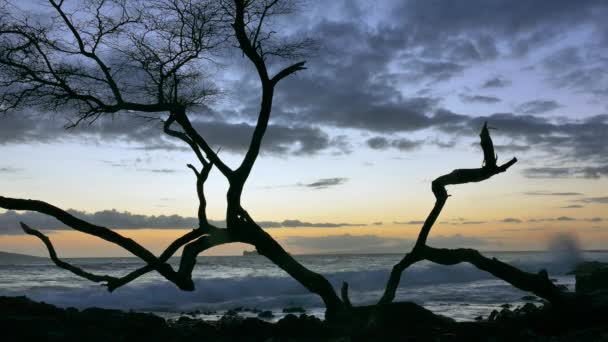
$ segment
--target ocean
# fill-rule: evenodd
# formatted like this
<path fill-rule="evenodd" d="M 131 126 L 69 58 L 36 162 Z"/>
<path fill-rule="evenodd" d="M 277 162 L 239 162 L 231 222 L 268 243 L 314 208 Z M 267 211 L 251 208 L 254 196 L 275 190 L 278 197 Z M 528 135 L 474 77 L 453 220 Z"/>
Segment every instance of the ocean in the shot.
<path fill-rule="evenodd" d="M 255 316 L 258 310 L 271 310 L 275 315 L 274 320 L 281 318 L 285 307 L 302 307 L 309 313 L 323 318 L 324 310 L 320 298 L 310 293 L 298 283 L 262 256 L 250 255 L 246 256 L 199 256 L 194 275 L 196 291 L 184 292 L 152 272 L 110 294 L 103 286 L 82 279 L 64 270 L 59 269 L 46 259 L 0 264 L 0 296 L 25 296 L 37 301 L 42 301 L 63 307 L 96 307 L 151 312 L 166 318 L 176 318 L 187 312 L 196 317 L 207 319 L 217 319 L 229 309 L 245 308 L 240 315 Z M 541 303 L 525 297 L 528 293 L 520 291 L 468 264 L 444 266 L 421 261 L 405 271 L 395 299 L 402 301 L 413 301 L 437 313 L 451 317 L 459 321 L 469 321 L 480 315 L 485 316 L 504 304 L 521 305 L 528 301 Z M 338 291 L 343 281 L 349 282 L 351 300 L 355 305 L 373 304 L 380 298 L 391 268 L 402 256 L 395 254 L 371 254 L 367 255 L 303 255 L 295 257 L 307 267 L 326 276 Z M 528 271 L 548 270 L 551 278 L 570 289 L 574 288 L 574 276 L 566 274 L 581 260 L 608 261 L 608 251 L 571 252 L 484 252 L 486 256 L 495 257 Z M 81 258 L 67 260 L 92 272 L 119 276 L 143 265 L 135 258 Z M 176 265 L 179 259 L 171 259 Z"/>

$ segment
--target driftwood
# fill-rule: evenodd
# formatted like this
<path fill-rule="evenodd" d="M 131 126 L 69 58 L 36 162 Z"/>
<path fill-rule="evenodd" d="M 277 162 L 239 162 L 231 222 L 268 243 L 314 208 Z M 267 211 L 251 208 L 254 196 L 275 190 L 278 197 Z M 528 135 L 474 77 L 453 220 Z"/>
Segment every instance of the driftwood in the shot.
<path fill-rule="evenodd" d="M 152 83 L 149 88 L 149 102 L 133 102 L 128 100 L 110 68 L 97 53 L 97 48 L 111 32 L 120 33 L 119 27 L 144 20 L 163 20 L 146 16 L 139 16 L 125 7 L 120 18 L 111 21 L 97 12 L 96 17 L 98 24 L 87 32 L 95 43 L 92 47 L 81 35 L 83 30 L 75 25 L 64 11 L 63 2 L 48 1 L 57 13 L 57 25 L 62 25 L 72 36 L 75 46 L 67 48 L 51 38 L 46 29 L 38 30 L 21 23 L 0 22 L 0 41 L 11 48 L 0 51 L 0 63 L 7 88 L 1 98 L 5 110 L 40 104 L 54 108 L 77 102 L 83 112 L 72 126 L 86 120 L 93 121 L 101 115 L 113 114 L 118 115 L 128 111 L 166 116 L 163 129 L 166 134 L 187 144 L 200 162 L 201 168 L 189 165 L 196 178 L 196 190 L 199 202 L 197 227 L 172 242 L 158 257 L 138 243 L 108 228 L 84 221 L 57 207 L 43 201 L 4 197 L 0 196 L 0 208 L 38 212 L 55 218 L 70 228 L 99 238 L 119 246 L 144 261 L 146 265 L 120 277 L 93 274 L 60 259 L 48 237 L 23 222 L 22 227 L 26 233 L 38 237 L 45 245 L 53 262 L 58 266 L 86 279 L 103 283 L 112 291 L 151 271 L 157 272 L 183 290 L 195 290 L 192 275 L 198 254 L 216 246 L 236 242 L 253 245 L 261 255 L 265 256 L 310 291 L 320 296 L 327 307 L 328 314 L 351 311 L 352 306 L 348 297 L 348 284 L 344 284 L 340 296 L 325 277 L 304 267 L 259 226 L 241 204 L 241 197 L 247 180 L 258 156 L 270 117 L 275 87 L 288 76 L 304 69 L 305 62 L 298 62 L 283 68 L 272 76 L 267 69 L 267 56 L 281 56 L 297 48 L 267 50 L 264 45 L 272 35 L 272 30 L 262 33 L 267 17 L 290 12 L 278 0 L 254 2 L 242 0 L 200 2 L 206 6 L 181 7 L 182 0 L 167 1 L 163 12 L 177 11 L 186 29 L 178 32 L 162 31 L 160 36 L 179 41 L 180 49 L 159 51 L 152 55 L 133 54 L 133 63 L 141 66 L 142 72 L 151 75 Z M 224 34 L 223 27 L 228 27 L 243 54 L 255 67 L 262 90 L 258 119 L 248 148 L 240 165 L 234 169 L 230 168 L 192 125 L 188 109 L 206 96 L 206 92 L 193 99 L 177 96 L 182 81 L 195 76 L 179 73 L 182 67 L 216 47 L 207 34 Z M 494 259 L 489 259 L 472 249 L 437 249 L 426 245 L 426 240 L 448 197 L 446 186 L 482 181 L 505 171 L 516 162 L 515 157 L 499 167 L 487 125 L 483 126 L 480 136 L 484 157 L 483 167 L 474 169 L 459 169 L 433 180 L 431 189 L 437 200 L 422 227 L 415 246 L 392 270 L 380 305 L 393 302 L 403 271 L 415 262 L 426 260 L 447 265 L 468 262 L 523 290 L 532 292 L 552 302 L 559 302 L 564 295 L 548 280 L 546 272 L 527 273 Z M 226 227 L 215 227 L 207 221 L 204 185 L 213 166 L 228 180 Z M 84 69 L 57 67 L 61 62 L 52 58 L 65 53 L 89 60 L 99 73 L 93 75 Z M 167 261 L 183 246 L 179 267 L 175 270 Z M 85 93 L 70 82 L 73 78 L 92 85 Z M 146 51 L 155 49 L 144 40 L 137 40 L 135 46 Z M 24 64 L 24 55 L 39 62 L 35 66 Z M 151 30 L 166 30 L 161 22 L 154 21 Z M 128 2 L 118 2 L 116 6 L 128 6 Z M 228 17 L 231 25 L 222 25 Z M 48 99 L 53 99 L 51 103 L 38 103 Z"/>
<path fill-rule="evenodd" d="M 378 304 L 384 304 L 393 302 L 403 271 L 418 261 L 426 260 L 445 265 L 452 265 L 467 262 L 501 279 L 522 290 L 532 292 L 538 296 L 552 302 L 558 302 L 564 299 L 564 293 L 550 281 L 546 271 L 541 271 L 536 274 L 525 272 L 494 258 L 490 259 L 485 257 L 479 252 L 473 249 L 438 249 L 426 245 L 427 238 L 433 226 L 441 212 L 449 196 L 445 186 L 475 182 L 480 182 L 505 171 L 518 161 L 515 157 L 502 165 L 498 166 L 493 144 L 487 124 L 485 122 L 480 134 L 481 145 L 484 157 L 484 162 L 482 168 L 472 169 L 457 169 L 448 174 L 439 177 L 432 182 L 432 191 L 436 199 L 434 207 L 425 220 L 413 249 L 408 253 L 393 267 L 384 293 Z"/>

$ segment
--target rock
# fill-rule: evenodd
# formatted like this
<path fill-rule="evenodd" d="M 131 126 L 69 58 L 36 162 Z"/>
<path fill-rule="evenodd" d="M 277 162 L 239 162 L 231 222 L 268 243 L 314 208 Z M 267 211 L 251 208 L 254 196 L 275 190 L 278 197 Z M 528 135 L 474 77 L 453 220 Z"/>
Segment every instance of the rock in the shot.
<path fill-rule="evenodd" d="M 476 317 L 473 319 L 476 321 L 483 321 L 483 316 L 480 315 Z"/>
<path fill-rule="evenodd" d="M 512 306 L 511 304 L 505 303 L 506 304 L 502 304 L 501 307 L 502 308 L 508 309 L 512 307 Z"/>
<path fill-rule="evenodd" d="M 275 328 L 275 332 L 276 336 L 281 337 L 297 336 L 314 340 L 325 340 L 327 336 L 329 336 L 330 331 L 323 321 L 313 316 L 308 316 L 304 314 L 300 315 L 299 317 L 293 314 L 288 314 L 276 323 Z"/>
<path fill-rule="evenodd" d="M 584 262 L 580 264 L 571 272 L 568 274 L 574 274 L 576 279 L 575 291 L 578 293 L 588 293 L 608 289 L 608 263 L 594 261 L 589 262 Z"/>

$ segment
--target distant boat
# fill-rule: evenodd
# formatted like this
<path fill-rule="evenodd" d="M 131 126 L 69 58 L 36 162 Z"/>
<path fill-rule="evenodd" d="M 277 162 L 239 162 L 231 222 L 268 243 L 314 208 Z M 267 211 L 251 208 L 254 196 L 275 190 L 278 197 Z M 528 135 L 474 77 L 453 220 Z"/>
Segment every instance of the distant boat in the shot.
<path fill-rule="evenodd" d="M 243 256 L 259 255 L 259 254 L 257 250 L 249 251 L 245 250 L 244 252 L 243 250 Z"/>

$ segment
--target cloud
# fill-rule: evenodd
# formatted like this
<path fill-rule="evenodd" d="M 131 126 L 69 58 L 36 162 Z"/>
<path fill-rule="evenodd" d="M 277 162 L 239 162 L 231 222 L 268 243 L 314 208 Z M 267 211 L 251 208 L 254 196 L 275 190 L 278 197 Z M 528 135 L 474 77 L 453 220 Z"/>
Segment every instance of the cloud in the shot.
<path fill-rule="evenodd" d="M 484 88 L 502 88 L 510 86 L 512 83 L 511 81 L 501 76 L 497 76 L 487 80 L 483 83 L 481 87 Z"/>
<path fill-rule="evenodd" d="M 24 169 L 12 167 L 0 167 L 0 174 L 4 173 L 5 174 L 12 174 L 17 173 L 22 171 Z"/>
<path fill-rule="evenodd" d="M 395 224 L 404 225 L 419 225 L 424 224 L 425 221 L 419 220 L 412 220 L 410 221 L 396 221 L 392 222 Z"/>
<path fill-rule="evenodd" d="M 404 238 L 384 237 L 376 235 L 358 235 L 344 234 L 342 235 L 331 235 L 315 237 L 301 236 L 294 236 L 286 238 L 284 242 L 289 245 L 304 248 L 318 252 L 359 253 L 405 253 L 412 247 L 415 241 L 411 239 Z M 449 236 L 433 236 L 429 237 L 429 244 L 442 248 L 473 247 L 477 247 L 484 246 L 490 243 L 486 240 L 474 237 L 468 237 L 458 234 Z"/>
<path fill-rule="evenodd" d="M 312 228 L 326 228 L 349 227 L 356 227 L 367 226 L 367 224 L 353 223 L 316 223 L 306 222 L 298 220 L 284 220 L 280 222 L 268 221 L 261 221 L 257 223 L 264 228 L 303 228 L 307 227 Z"/>
<path fill-rule="evenodd" d="M 163 173 L 167 174 L 176 173 L 177 171 L 178 170 L 162 168 L 160 169 L 144 169 L 144 171 L 146 171 L 154 173 Z"/>
<path fill-rule="evenodd" d="M 559 216 L 561 217 L 556 218 L 556 221 L 576 221 L 576 219 L 571 217 L 563 216 Z"/>
<path fill-rule="evenodd" d="M 105 210 L 91 213 L 70 209 L 69 213 L 88 222 L 114 229 L 192 229 L 198 227 L 198 219 L 194 217 L 185 217 L 177 215 L 143 215 L 113 210 Z M 34 212 L 19 212 L 10 210 L 0 214 L 0 234 L 23 234 L 18 222 L 24 222 L 37 229 L 48 230 L 62 230 L 71 229 L 52 217 Z M 291 219 L 280 221 L 258 221 L 259 225 L 264 228 L 304 228 L 308 227 L 315 228 L 360 227 L 368 225 L 360 223 L 315 223 Z M 222 221 L 210 220 L 212 224 L 222 227 L 226 224 Z"/>
<path fill-rule="evenodd" d="M 577 201 L 580 201 L 578 202 L 597 204 L 608 204 L 608 197 L 588 197 Z"/>
<path fill-rule="evenodd" d="M 65 117 L 50 117 L 39 113 L 38 116 L 30 115 L 8 115 L 0 118 L 0 145 L 13 144 L 25 144 L 58 142 L 77 139 L 93 142 L 120 142 L 134 145 L 134 149 L 149 150 L 185 151 L 189 148 L 180 141 L 164 135 L 161 123 L 148 121 L 124 114 L 118 115 L 114 118 L 104 117 L 98 119 L 93 125 L 84 125 L 68 130 L 63 129 L 63 125 L 67 122 Z M 270 124 L 262 146 L 261 152 L 273 155 L 308 155 L 317 153 L 323 150 L 334 148 L 344 151 L 338 140 L 333 140 L 319 128 L 312 127 L 305 125 L 292 125 Z M 234 123 L 218 121 L 206 121 L 194 120 L 193 124 L 212 146 L 221 146 L 223 150 L 234 152 L 244 152 L 249 144 L 254 126 L 247 123 Z"/>
<path fill-rule="evenodd" d="M 536 167 L 524 169 L 523 174 L 529 178 L 571 178 L 569 177 L 580 178 L 595 179 L 607 176 L 608 174 L 608 165 L 606 166 L 566 167 Z"/>
<path fill-rule="evenodd" d="M 516 143 L 502 145 L 502 151 L 540 151 L 574 163 L 579 170 L 563 172 L 562 177 L 605 178 L 608 152 L 603 140 L 608 126 L 606 116 L 584 119 L 555 121 L 526 114 L 545 112 L 559 104 L 551 100 L 541 99 L 523 104 L 518 110 L 525 115 L 502 113 L 473 117 L 471 113 L 461 114 L 444 107 L 447 102 L 432 91 L 422 95 L 416 91 L 446 80 L 452 81 L 470 69 L 503 57 L 524 56 L 557 43 L 570 44 L 562 28 L 590 30 L 604 38 L 608 33 L 603 15 L 608 13 L 608 5 L 601 1 L 536 1 L 521 4 L 506 0 L 473 0 L 455 2 L 447 5 L 432 1 L 386 1 L 387 16 L 378 22 L 365 17 L 367 1 L 350 2 L 348 13 L 338 6 L 330 10 L 326 4 L 311 7 L 311 11 L 321 15 L 294 17 L 288 34 L 316 37 L 320 47 L 318 53 L 307 62 L 307 71 L 283 81 L 276 91 L 272 121 L 261 153 L 277 155 L 310 155 L 328 150 L 346 153 L 345 140 L 328 135 L 332 129 L 353 129 L 380 134 L 407 133 L 430 129 L 439 130 L 450 138 L 477 134 L 484 121 L 490 121 L 498 136 L 507 137 Z M 254 73 L 244 73 L 239 64 L 222 85 L 238 103 L 236 107 L 229 102 L 202 109 L 194 123 L 214 147 L 222 147 L 225 151 L 242 152 L 249 142 L 259 105 L 259 92 Z M 551 84 L 579 88 L 585 85 L 592 91 L 601 91 L 605 73 L 603 53 L 577 46 L 549 52 L 536 68 L 552 76 Z M 129 141 L 141 149 L 185 150 L 182 143 L 163 137 L 157 124 L 132 124 L 119 121 L 116 125 L 96 122 L 88 133 L 78 129 L 71 132 L 71 136 L 97 137 L 106 141 Z M 15 116 L 0 125 L 0 144 L 56 141 L 67 134 L 47 116 L 34 120 L 25 116 Z M 378 136 L 367 141 L 368 146 L 377 149 L 394 148 L 409 151 L 422 142 Z M 475 83 L 485 89 L 500 89 L 511 85 L 511 81 L 493 70 Z M 464 96 L 462 100 L 487 103 L 497 102 L 500 97 L 474 94 Z M 526 173 L 532 177 L 542 177 L 541 170 L 529 169 Z M 547 168 L 564 165 L 560 159 L 555 165 L 540 165 Z"/>
<path fill-rule="evenodd" d="M 522 193 L 525 195 L 532 196 L 559 196 L 557 197 L 566 196 L 580 196 L 584 195 L 583 193 L 575 192 L 560 192 L 540 191 L 529 191 L 531 192 L 526 192 Z"/>
<path fill-rule="evenodd" d="M 555 101 L 551 100 L 535 100 L 527 102 L 521 104 L 516 107 L 516 111 L 520 113 L 527 114 L 540 114 L 548 112 L 556 109 L 562 106 Z"/>
<path fill-rule="evenodd" d="M 574 204 L 572 205 L 568 205 L 560 207 L 560 208 L 569 209 L 575 209 L 582 208 L 585 206 Z"/>
<path fill-rule="evenodd" d="M 421 141 L 413 141 L 405 138 L 393 139 L 390 140 L 384 137 L 377 136 L 375 137 L 369 138 L 366 142 L 369 147 L 376 150 L 384 150 L 392 148 L 402 151 L 407 151 L 415 149 L 421 146 L 424 143 Z"/>
<path fill-rule="evenodd" d="M 297 185 L 299 186 L 314 189 L 316 190 L 325 189 L 336 186 L 341 185 L 347 182 L 349 178 L 337 177 L 335 178 L 327 178 L 319 179 L 313 182 L 309 183 L 303 183 Z"/>
<path fill-rule="evenodd" d="M 458 96 L 462 99 L 460 100 L 467 103 L 477 103 L 494 104 L 502 101 L 498 98 L 493 96 L 477 95 L 466 95 L 462 94 Z"/>
<path fill-rule="evenodd" d="M 500 221 L 500 222 L 507 223 L 516 223 L 514 224 L 522 223 L 522 220 L 515 218 L 506 218 L 501 220 Z"/>

